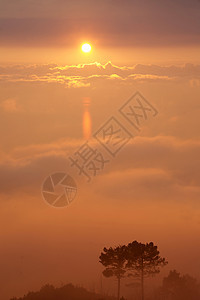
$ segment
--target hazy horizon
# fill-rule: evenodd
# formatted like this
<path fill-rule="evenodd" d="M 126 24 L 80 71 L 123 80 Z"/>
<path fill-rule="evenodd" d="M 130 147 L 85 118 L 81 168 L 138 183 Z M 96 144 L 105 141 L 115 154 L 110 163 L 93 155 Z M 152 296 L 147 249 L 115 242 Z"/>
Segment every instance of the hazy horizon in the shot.
<path fill-rule="evenodd" d="M 70 282 L 90 288 L 95 285 L 99 290 L 102 267 L 99 262 L 99 256 L 104 247 L 112 247 L 137 240 L 144 243 L 152 241 L 157 245 L 161 254 L 169 263 L 148 285 L 156 287 L 169 272 L 175 269 L 182 274 L 189 274 L 200 280 L 200 209 L 199 162 L 200 145 L 199 120 L 200 82 L 200 1 L 166 1 L 124 0 L 94 1 L 32 0 L 10 1 L 0 0 L 0 96 L 1 142 L 0 155 L 1 275 L 0 299 L 7 300 L 14 296 L 19 297 L 48 283 L 57 285 Z M 71 175 L 77 186 L 77 196 L 67 207 L 57 208 L 44 201 L 42 195 L 44 181 L 49 175 L 61 172 Z M 97 150 L 109 161 L 93 175 L 90 168 L 92 180 L 87 183 L 87 176 L 79 174 L 79 169 L 71 164 L 70 158 L 88 140 L 90 146 Z M 112 117 L 123 125 L 127 142 L 114 156 L 93 136 Z M 141 114 L 140 131 L 118 111 L 136 92 L 140 93 L 155 110 L 148 111 L 147 121 Z M 105 289 L 116 295 L 115 280 L 102 278 Z M 80 50 L 82 43 L 89 43 L 93 49 L 89 54 Z"/>

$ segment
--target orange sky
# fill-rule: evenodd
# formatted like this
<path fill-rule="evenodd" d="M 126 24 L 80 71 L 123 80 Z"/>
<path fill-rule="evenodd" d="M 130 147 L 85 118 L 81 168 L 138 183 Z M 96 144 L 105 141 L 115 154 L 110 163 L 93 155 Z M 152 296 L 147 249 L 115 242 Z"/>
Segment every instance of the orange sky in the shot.
<path fill-rule="evenodd" d="M 199 176 L 199 124 L 200 69 L 199 44 L 199 1 L 156 1 L 151 5 L 146 1 L 121 1 L 102 1 L 98 4 L 90 1 L 49 1 L 48 6 L 46 1 L 0 1 L 0 24 L 1 30 L 0 55 L 0 113 L 1 127 L 0 169 L 1 269 L 0 278 L 2 285 L 0 299 L 7 300 L 13 296 L 21 296 L 29 290 L 36 290 L 48 282 L 55 284 L 70 282 L 91 288 L 94 284 L 98 291 L 101 269 L 98 258 L 102 248 L 138 240 L 142 242 L 154 241 L 169 263 L 161 275 L 167 274 L 170 269 L 176 269 L 182 273 L 188 273 L 200 279 L 199 268 L 200 233 Z M 79 176 L 77 168 L 70 167 L 69 159 L 85 141 L 85 136 L 95 132 L 113 115 L 134 137 L 114 158 L 94 139 L 90 140 L 91 145 L 101 151 L 110 162 L 105 167 L 89 184 L 84 176 Z M 41 190 L 44 179 L 53 172 L 66 172 L 74 178 L 78 187 L 78 195 L 68 207 L 59 209 L 50 206 L 42 199 Z M 118 110 L 137 90 L 159 111 L 155 118 L 151 115 L 143 124 L 139 133 L 123 117 Z M 81 53 L 81 46 L 84 41 L 92 42 L 92 52 L 88 54 Z M 103 285 L 108 292 L 109 282 L 104 278 Z"/>

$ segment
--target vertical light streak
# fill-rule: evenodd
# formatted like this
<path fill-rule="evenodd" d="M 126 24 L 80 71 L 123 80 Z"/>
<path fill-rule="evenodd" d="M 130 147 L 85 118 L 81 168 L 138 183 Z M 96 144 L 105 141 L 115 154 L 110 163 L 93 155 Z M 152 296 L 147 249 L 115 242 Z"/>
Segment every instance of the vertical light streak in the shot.
<path fill-rule="evenodd" d="M 91 136 L 91 132 L 92 124 L 91 117 L 89 109 L 90 103 L 90 98 L 88 97 L 84 97 L 83 100 L 83 109 L 84 107 L 83 116 L 83 135 L 84 139 L 88 140 Z"/>

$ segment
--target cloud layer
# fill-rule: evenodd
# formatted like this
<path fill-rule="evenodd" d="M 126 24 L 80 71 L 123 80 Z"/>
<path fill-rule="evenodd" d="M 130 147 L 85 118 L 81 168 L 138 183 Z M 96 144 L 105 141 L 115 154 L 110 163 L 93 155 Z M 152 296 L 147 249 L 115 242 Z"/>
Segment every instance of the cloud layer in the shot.
<path fill-rule="evenodd" d="M 200 144 L 198 140 L 187 140 L 183 141 L 172 137 L 152 137 L 154 138 L 135 137 L 133 141 L 128 144 L 120 156 L 113 160 L 109 156 L 110 162 L 103 171 L 99 172 L 99 176 L 94 177 L 94 185 L 97 190 L 98 195 L 114 198 L 123 201 L 123 193 L 128 201 L 134 195 L 135 201 L 148 198 L 150 200 L 170 200 L 186 201 L 197 200 L 199 195 L 200 189 L 199 175 L 200 169 L 199 158 Z M 71 168 L 69 162 L 69 158 L 81 145 L 81 140 L 75 141 L 58 142 L 46 145 L 38 145 L 18 148 L 8 155 L 3 157 L 0 166 L 0 187 L 1 193 L 14 193 L 24 190 L 34 193 L 39 191 L 40 182 L 46 174 L 63 170 L 76 174 L 77 179 L 79 181 L 78 170 Z M 99 144 L 93 144 L 94 148 L 100 149 Z M 87 178 L 83 176 L 83 181 L 87 185 Z M 125 187 L 122 190 L 121 186 Z"/>
<path fill-rule="evenodd" d="M 181 80 L 194 82 L 198 85 L 200 77 L 200 65 L 187 64 L 183 66 L 169 66 L 147 65 L 143 65 L 139 64 L 132 67 L 120 67 L 109 62 L 104 65 L 96 62 L 94 63 L 70 66 L 70 65 L 65 66 L 51 65 L 35 65 L 25 66 L 21 65 L 17 66 L 0 66 L 0 81 L 12 82 L 55 83 L 66 85 L 64 86 L 71 88 L 87 87 L 97 81 L 104 81 L 111 80 L 120 81 L 124 83 L 128 82 L 129 83 L 136 81 L 140 82 L 145 81 L 177 81 Z"/>

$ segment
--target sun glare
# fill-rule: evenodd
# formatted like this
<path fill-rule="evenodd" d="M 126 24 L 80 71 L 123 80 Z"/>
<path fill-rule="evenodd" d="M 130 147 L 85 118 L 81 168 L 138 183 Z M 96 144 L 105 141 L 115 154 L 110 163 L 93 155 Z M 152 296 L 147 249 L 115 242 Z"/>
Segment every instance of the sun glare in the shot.
<path fill-rule="evenodd" d="M 82 51 L 86 53 L 89 53 L 91 50 L 91 45 L 87 43 L 86 43 L 82 45 Z"/>

